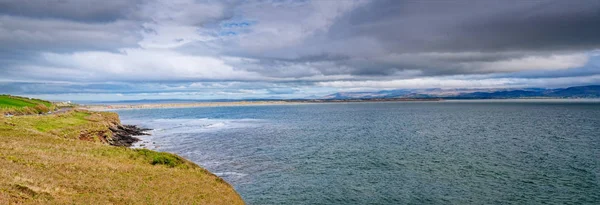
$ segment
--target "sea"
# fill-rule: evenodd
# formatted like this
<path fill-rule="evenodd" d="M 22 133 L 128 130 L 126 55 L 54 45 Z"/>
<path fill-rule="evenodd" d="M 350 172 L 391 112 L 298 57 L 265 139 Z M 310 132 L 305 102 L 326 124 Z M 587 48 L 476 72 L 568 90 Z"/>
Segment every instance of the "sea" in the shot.
<path fill-rule="evenodd" d="M 462 101 L 417 102 L 374 102 L 330 103 L 213 107 L 117 110 L 124 124 L 134 124 L 153 129 L 151 136 L 143 136 L 136 146 L 178 154 L 196 163 L 229 182 L 248 204 L 600 204 L 600 100 L 466 100 Z"/>

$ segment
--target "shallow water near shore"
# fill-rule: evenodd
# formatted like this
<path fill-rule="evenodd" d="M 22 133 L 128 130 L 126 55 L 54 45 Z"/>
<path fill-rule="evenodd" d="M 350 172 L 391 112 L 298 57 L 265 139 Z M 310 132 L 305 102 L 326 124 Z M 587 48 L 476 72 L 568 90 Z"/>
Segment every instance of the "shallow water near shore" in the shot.
<path fill-rule="evenodd" d="M 134 124 L 154 129 L 151 136 L 141 136 L 144 146 L 151 149 L 179 154 L 217 174 L 234 186 L 248 204 L 532 204 L 600 204 L 600 103 L 596 101 L 539 101 L 464 101 L 308 104 L 294 105 L 211 107 L 162 109 L 118 110 L 124 124 Z"/>

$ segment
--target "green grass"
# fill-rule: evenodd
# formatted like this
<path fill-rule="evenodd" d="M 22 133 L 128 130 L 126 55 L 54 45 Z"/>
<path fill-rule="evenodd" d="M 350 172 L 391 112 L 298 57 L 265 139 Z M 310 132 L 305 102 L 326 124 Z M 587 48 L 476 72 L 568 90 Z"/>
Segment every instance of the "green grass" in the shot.
<path fill-rule="evenodd" d="M 0 96 L 0 107 L 5 108 L 20 108 L 24 107 L 33 106 L 37 105 L 37 104 L 26 101 L 21 100 L 17 99 L 10 98 L 6 96 Z"/>
<path fill-rule="evenodd" d="M 48 107 L 52 106 L 52 102 L 36 99 L 31 99 L 22 97 L 6 95 L 0 95 L 0 108 L 18 108 L 29 107 L 33 107 L 39 104 L 40 104 L 44 105 Z"/>
<path fill-rule="evenodd" d="M 243 204 L 242 199 L 229 184 L 206 170 L 183 158 L 173 154 L 148 150 L 109 146 L 104 139 L 112 136 L 109 127 L 120 123 L 116 113 L 76 111 L 55 115 L 0 117 L 0 204 Z"/>
<path fill-rule="evenodd" d="M 67 128 L 85 124 L 89 121 L 84 118 L 91 115 L 90 113 L 82 112 L 74 112 L 73 114 L 67 117 L 63 117 L 47 119 L 42 118 L 39 120 L 31 120 L 33 127 L 40 131 L 44 132 L 54 130 Z"/>
<path fill-rule="evenodd" d="M 33 99 L 22 97 L 7 95 L 0 95 L 0 114 L 11 114 L 18 115 L 35 114 L 39 114 L 47 112 L 55 109 L 55 106 L 51 102 L 38 99 Z"/>

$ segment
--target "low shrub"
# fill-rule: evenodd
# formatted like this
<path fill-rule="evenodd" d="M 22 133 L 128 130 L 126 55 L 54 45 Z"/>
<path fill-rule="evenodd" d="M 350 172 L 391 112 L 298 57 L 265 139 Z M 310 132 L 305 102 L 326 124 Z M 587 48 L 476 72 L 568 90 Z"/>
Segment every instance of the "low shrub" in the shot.
<path fill-rule="evenodd" d="M 39 104 L 34 107 L 34 108 L 37 113 L 38 114 L 42 114 L 46 113 L 50 111 L 50 110 L 51 109 L 46 106 L 42 104 Z"/>
<path fill-rule="evenodd" d="M 189 168 L 191 164 L 191 163 L 184 159 L 176 155 L 168 153 L 162 152 L 158 152 L 146 149 L 135 149 L 137 156 L 133 156 L 136 158 L 141 157 L 148 162 L 153 165 L 164 165 L 171 168 L 175 167 L 184 168 Z"/>

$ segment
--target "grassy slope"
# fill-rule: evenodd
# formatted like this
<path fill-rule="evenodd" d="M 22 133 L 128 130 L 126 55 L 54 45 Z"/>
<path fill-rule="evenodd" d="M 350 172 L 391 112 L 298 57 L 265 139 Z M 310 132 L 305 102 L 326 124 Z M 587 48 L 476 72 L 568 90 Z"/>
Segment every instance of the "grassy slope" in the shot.
<path fill-rule="evenodd" d="M 105 137 L 111 137 L 107 131 L 110 124 L 118 123 L 118 116 L 113 113 L 95 113 L 76 111 L 58 115 L 38 116 L 22 116 L 7 118 L 0 117 L 0 204 L 20 203 L 83 204 L 236 204 L 244 204 L 240 196 L 223 180 L 192 163 L 173 154 L 109 146 L 103 143 Z"/>
<path fill-rule="evenodd" d="M 48 111 L 53 110 L 55 107 L 51 102 L 37 99 L 31 99 L 22 97 L 6 95 L 0 95 L 0 114 L 8 113 L 15 114 L 25 114 L 44 113 Z"/>
<path fill-rule="evenodd" d="M 0 107 L 13 108 L 17 108 L 29 106 L 34 106 L 38 104 L 42 104 L 49 107 L 52 106 L 52 102 L 36 99 L 32 99 L 21 97 L 5 95 L 0 95 Z"/>

